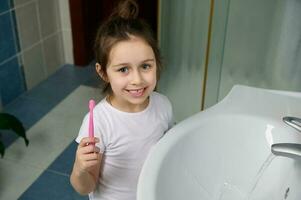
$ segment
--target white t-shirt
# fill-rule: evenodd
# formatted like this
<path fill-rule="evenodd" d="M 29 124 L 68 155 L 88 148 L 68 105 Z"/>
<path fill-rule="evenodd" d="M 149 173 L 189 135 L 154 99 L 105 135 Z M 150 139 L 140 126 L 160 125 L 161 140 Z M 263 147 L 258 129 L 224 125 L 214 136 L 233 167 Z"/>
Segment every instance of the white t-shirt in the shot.
<path fill-rule="evenodd" d="M 95 191 L 89 194 L 90 199 L 97 200 L 136 200 L 136 194 L 138 179 L 142 166 L 150 149 L 164 134 L 173 124 L 173 120 L 172 107 L 170 101 L 164 96 L 156 92 L 152 92 L 150 98 L 148 106 L 142 112 L 130 113 L 121 111 L 113 107 L 107 102 L 105 98 L 94 107 L 94 136 L 100 138 L 101 142 L 96 145 L 104 152 L 98 185 Z M 84 119 L 76 141 L 79 143 L 83 137 L 88 137 L 89 115 L 87 114 Z"/>

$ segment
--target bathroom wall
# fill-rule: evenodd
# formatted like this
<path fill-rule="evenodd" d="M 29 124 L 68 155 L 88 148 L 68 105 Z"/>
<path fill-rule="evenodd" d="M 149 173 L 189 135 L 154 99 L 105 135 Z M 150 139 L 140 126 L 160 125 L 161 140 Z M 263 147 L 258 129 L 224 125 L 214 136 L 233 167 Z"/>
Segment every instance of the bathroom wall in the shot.
<path fill-rule="evenodd" d="M 6 30 L 0 32 L 0 42 L 1 46 L 0 55 L 0 90 L 2 107 L 14 100 L 18 96 L 27 90 L 32 88 L 51 75 L 65 63 L 73 63 L 71 31 L 68 0 L 2 0 L 0 4 L 0 26 L 1 30 Z"/>
<path fill-rule="evenodd" d="M 0 3 L 0 56 L 0 85 L 1 107 L 10 102 L 26 90 L 22 64 L 21 66 L 18 54 L 19 56 L 20 49 L 18 43 L 16 28 L 16 22 L 14 16 L 14 10 L 11 9 L 11 1 L 6 0 L 2 0 Z"/>

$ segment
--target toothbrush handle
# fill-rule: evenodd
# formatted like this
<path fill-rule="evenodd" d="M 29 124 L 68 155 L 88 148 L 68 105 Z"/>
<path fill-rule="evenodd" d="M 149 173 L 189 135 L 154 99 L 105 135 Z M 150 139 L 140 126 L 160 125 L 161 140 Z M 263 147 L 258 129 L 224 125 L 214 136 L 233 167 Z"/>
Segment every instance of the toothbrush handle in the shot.
<path fill-rule="evenodd" d="M 93 114 L 93 109 L 90 109 L 89 118 L 89 136 L 90 138 L 94 138 L 94 129 Z"/>
<path fill-rule="evenodd" d="M 95 102 L 92 98 L 89 102 L 89 136 L 90 138 L 94 138 L 94 126 L 93 117 L 94 119 L 93 114 L 93 110 L 95 106 Z"/>

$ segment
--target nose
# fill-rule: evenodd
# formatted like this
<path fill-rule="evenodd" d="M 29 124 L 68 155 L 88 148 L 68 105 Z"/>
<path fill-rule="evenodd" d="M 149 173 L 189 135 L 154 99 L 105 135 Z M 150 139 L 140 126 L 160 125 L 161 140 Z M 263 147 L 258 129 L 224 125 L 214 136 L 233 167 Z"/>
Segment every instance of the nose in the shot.
<path fill-rule="evenodd" d="M 134 70 L 132 73 L 131 80 L 131 84 L 136 85 L 137 85 L 141 84 L 142 80 L 143 80 L 141 72 L 138 71 L 140 70 Z"/>

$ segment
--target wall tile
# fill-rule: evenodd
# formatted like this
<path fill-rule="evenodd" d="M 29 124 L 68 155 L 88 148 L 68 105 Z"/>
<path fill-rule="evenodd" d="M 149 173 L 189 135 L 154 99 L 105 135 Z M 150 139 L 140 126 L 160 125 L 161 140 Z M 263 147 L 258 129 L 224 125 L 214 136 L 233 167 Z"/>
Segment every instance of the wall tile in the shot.
<path fill-rule="evenodd" d="M 61 27 L 64 30 L 71 30 L 70 14 L 69 1 L 70 0 L 59 0 L 58 2 L 60 15 Z"/>
<path fill-rule="evenodd" d="M 45 66 L 43 58 L 42 48 L 41 44 L 39 44 L 28 50 L 23 53 L 23 62 L 25 78 L 26 84 L 28 89 L 30 89 L 37 85 L 39 83 L 46 78 L 46 73 L 43 67 L 44 66 Z"/>
<path fill-rule="evenodd" d="M 3 106 L 4 106 L 13 100 L 25 91 L 24 81 L 21 74 L 22 74 L 19 66 L 17 57 L 1 65 L 0 66 L 0 91 L 2 98 L 2 102 Z"/>
<path fill-rule="evenodd" d="M 17 23 L 16 18 L 16 14 L 14 9 L 13 11 L 12 9 L 11 14 L 12 28 L 14 32 L 14 40 L 16 51 L 19 52 L 21 51 L 20 46 L 20 44 L 18 34 Z"/>
<path fill-rule="evenodd" d="M 38 6 L 40 21 L 41 30 L 42 36 L 43 38 L 47 36 L 57 32 L 60 28 L 60 16 L 58 4 L 57 0 L 50 0 L 52 1 L 46 0 L 39 0 L 38 2 Z"/>
<path fill-rule="evenodd" d="M 2 102 L 1 92 L 0 94 L 0 113 L 3 109 Z M 1 87 L 0 90 L 1 91 Z"/>
<path fill-rule="evenodd" d="M 60 15 L 61 27 L 63 39 L 64 53 L 64 59 L 65 63 L 70 63 L 70 64 L 74 63 L 73 56 L 73 52 L 72 47 L 73 49 L 71 26 L 70 20 L 69 1 L 67 0 L 61 0 L 59 1 L 58 2 Z"/>
<path fill-rule="evenodd" d="M 62 36 L 64 51 L 64 62 L 67 63 L 72 64 L 74 63 L 73 54 L 73 47 L 72 34 L 71 30 L 63 30 L 62 32 Z"/>
<path fill-rule="evenodd" d="M 62 38 L 61 33 L 59 33 L 51 37 L 44 41 L 43 42 L 44 53 L 46 66 L 47 70 L 47 74 L 48 76 L 52 74 L 59 68 L 63 65 L 63 57 L 64 59 L 63 51 Z"/>
<path fill-rule="evenodd" d="M 15 5 L 13 6 L 19 6 L 29 2 L 33 0 L 10 0 L 13 2 L 11 3 Z"/>
<path fill-rule="evenodd" d="M 0 3 L 0 13 L 1 13 L 5 11 L 9 10 L 9 0 L 1 0 Z"/>
<path fill-rule="evenodd" d="M 38 17 L 37 13 L 36 4 L 34 1 L 33 3 L 27 4 L 27 5 L 16 9 L 16 15 L 18 27 L 19 37 L 21 45 L 21 49 L 23 50 L 27 48 L 40 41 L 40 34 L 38 22 Z"/>
<path fill-rule="evenodd" d="M 9 11 L 8 13 L 0 15 L 0 28 L 6 31 L 0 31 L 0 63 L 5 60 L 11 57 L 16 54 L 16 50 L 15 45 L 13 34 L 13 29 L 10 15 L 12 14 Z"/>

